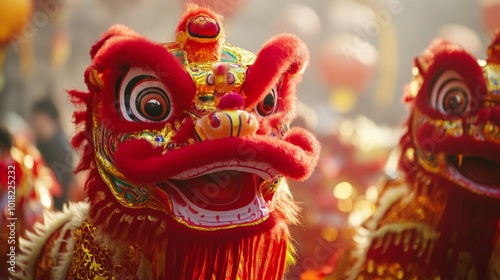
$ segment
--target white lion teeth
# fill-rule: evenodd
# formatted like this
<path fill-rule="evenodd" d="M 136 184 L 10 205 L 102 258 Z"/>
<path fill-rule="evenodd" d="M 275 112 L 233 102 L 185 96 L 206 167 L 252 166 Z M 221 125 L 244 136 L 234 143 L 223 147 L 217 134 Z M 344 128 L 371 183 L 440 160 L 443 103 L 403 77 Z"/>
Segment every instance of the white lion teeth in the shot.
<path fill-rule="evenodd" d="M 176 187 L 173 188 L 182 199 L 184 203 L 180 203 L 174 199 L 172 201 L 173 210 L 177 217 L 190 225 L 204 227 L 224 227 L 233 225 L 246 224 L 258 221 L 268 216 L 270 211 L 265 201 L 256 191 L 254 200 L 242 207 L 225 211 L 215 211 L 207 210 L 197 206 L 186 198 Z"/>

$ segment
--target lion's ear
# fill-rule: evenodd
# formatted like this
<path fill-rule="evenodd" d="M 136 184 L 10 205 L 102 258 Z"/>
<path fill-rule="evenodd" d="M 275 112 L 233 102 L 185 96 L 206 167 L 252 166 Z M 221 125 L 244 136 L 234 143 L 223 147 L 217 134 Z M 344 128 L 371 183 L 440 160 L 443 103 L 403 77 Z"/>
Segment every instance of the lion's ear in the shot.
<path fill-rule="evenodd" d="M 91 59 L 95 59 L 94 58 L 98 52 L 104 45 L 109 39 L 116 37 L 133 37 L 131 38 L 141 37 L 140 35 L 130 28 L 124 25 L 115 25 L 111 27 L 106 31 L 106 32 L 102 34 L 100 38 L 91 48 L 90 53 Z"/>
<path fill-rule="evenodd" d="M 298 82 L 301 78 L 304 71 L 309 62 L 309 52 L 306 45 L 296 36 L 289 34 L 281 34 L 272 38 L 264 44 L 263 48 L 258 53 L 254 64 L 249 67 L 244 89 L 247 97 L 247 105 L 252 106 L 263 98 L 271 89 L 275 85 L 285 76 L 292 77 L 294 83 Z M 289 92 L 293 94 L 296 92 Z"/>
<path fill-rule="evenodd" d="M 122 25 L 114 25 L 101 35 L 100 39 L 91 47 L 90 54 L 92 61 L 100 51 L 105 48 L 105 45 L 111 40 L 119 39 L 136 38 L 140 38 L 141 36 L 129 27 Z M 97 69 L 96 69 L 95 65 L 90 65 L 87 69 L 85 73 L 85 80 L 88 85 L 96 90 L 101 90 L 104 84 L 102 80 L 102 73 Z"/>

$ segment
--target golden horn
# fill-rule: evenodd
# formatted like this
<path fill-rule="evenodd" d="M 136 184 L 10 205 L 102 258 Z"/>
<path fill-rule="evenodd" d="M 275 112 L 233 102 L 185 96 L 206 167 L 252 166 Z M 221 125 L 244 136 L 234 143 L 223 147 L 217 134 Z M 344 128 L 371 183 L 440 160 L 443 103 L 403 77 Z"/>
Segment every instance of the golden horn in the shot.
<path fill-rule="evenodd" d="M 429 66 L 429 65 L 422 57 L 418 57 L 417 60 L 417 65 L 418 63 L 417 67 L 423 72 L 420 74 L 424 74 L 427 73 Z"/>
<path fill-rule="evenodd" d="M 102 73 L 101 75 L 96 69 L 91 69 L 90 73 L 89 74 L 89 80 L 91 84 L 101 89 L 103 88 L 104 84 L 101 77 Z"/>

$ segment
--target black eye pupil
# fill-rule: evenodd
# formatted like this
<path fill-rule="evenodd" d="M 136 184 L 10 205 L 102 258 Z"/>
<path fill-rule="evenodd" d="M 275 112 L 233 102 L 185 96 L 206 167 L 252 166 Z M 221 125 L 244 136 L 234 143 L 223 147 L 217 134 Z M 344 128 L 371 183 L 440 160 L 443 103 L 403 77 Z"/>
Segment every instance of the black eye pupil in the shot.
<path fill-rule="evenodd" d="M 263 109 L 265 112 L 269 112 L 273 110 L 275 104 L 275 100 L 273 95 L 271 94 L 269 94 L 264 98 L 263 103 Z"/>
<path fill-rule="evenodd" d="M 461 97 L 457 95 L 453 95 L 453 96 L 449 98 L 448 107 L 453 111 L 455 111 L 461 107 L 462 99 Z"/>
<path fill-rule="evenodd" d="M 257 104 L 255 109 L 258 114 L 259 115 L 265 117 L 270 115 L 273 114 L 276 108 L 277 96 L 276 89 L 272 88 L 270 92 L 268 92 L 266 96 Z"/>
<path fill-rule="evenodd" d="M 163 108 L 161 104 L 158 100 L 154 99 L 153 99 L 146 102 L 144 110 L 147 115 L 153 118 L 157 118 L 161 116 L 163 112 Z"/>
<path fill-rule="evenodd" d="M 449 113 L 460 113 L 464 112 L 467 106 L 468 101 L 465 97 L 465 93 L 459 90 L 452 90 L 446 94 L 444 101 L 444 109 Z"/>

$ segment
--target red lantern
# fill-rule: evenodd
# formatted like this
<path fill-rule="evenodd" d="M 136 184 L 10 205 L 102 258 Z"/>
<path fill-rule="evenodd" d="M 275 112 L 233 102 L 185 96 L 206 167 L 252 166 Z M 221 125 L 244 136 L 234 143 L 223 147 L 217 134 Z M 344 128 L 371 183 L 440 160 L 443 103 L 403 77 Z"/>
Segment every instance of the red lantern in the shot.
<path fill-rule="evenodd" d="M 373 78 L 378 58 L 378 52 L 372 45 L 354 34 L 346 33 L 345 34 L 337 35 L 331 37 L 322 44 L 317 61 L 318 65 L 319 77 L 329 86 L 333 88 L 347 88 L 359 92 L 363 90 L 369 85 Z"/>
<path fill-rule="evenodd" d="M 293 4 L 284 8 L 281 13 L 277 16 L 276 26 L 279 32 L 283 32 L 290 33 L 294 34 L 305 40 L 313 37 L 319 33 L 321 29 L 321 20 L 317 13 L 313 10 L 310 6 L 302 4 Z"/>
<path fill-rule="evenodd" d="M 376 20 L 376 16 L 373 10 L 368 6 L 357 1 L 345 0 L 334 0 L 327 6 L 326 11 L 330 24 L 337 32 L 347 31 L 356 29 L 357 30 L 366 31 L 366 29 L 372 28 L 373 24 L 379 24 Z"/>
<path fill-rule="evenodd" d="M 484 25 L 488 32 L 493 33 L 494 33 L 495 30 L 500 28 L 500 1 L 496 0 L 492 0 L 488 1 L 482 1 L 481 6 L 482 21 Z"/>

